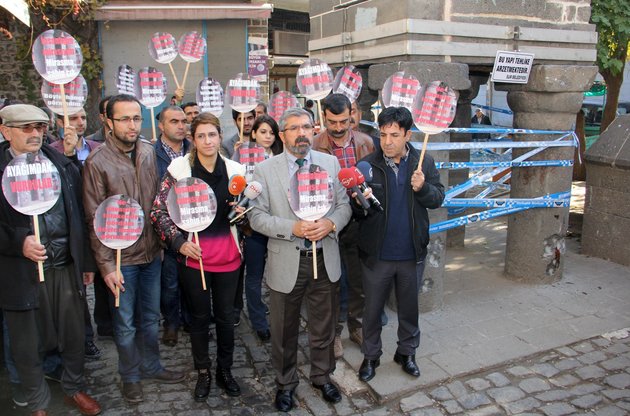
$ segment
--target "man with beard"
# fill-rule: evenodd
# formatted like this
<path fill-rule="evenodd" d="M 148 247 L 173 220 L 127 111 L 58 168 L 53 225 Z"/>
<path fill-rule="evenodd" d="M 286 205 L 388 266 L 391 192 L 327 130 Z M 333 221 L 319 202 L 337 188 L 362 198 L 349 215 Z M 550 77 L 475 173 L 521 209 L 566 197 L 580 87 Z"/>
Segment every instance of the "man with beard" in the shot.
<path fill-rule="evenodd" d="M 252 127 L 256 117 L 255 109 L 251 110 L 251 111 L 244 113 L 232 110 L 232 116 L 237 129 L 237 133 L 231 137 L 224 139 L 221 145 L 225 156 L 231 159 L 235 151 L 234 146 L 240 140 L 241 122 L 243 129 L 243 142 L 248 142 L 250 138 Z"/>
<path fill-rule="evenodd" d="M 118 287 L 120 306 L 113 311 L 114 338 L 119 356 L 119 371 L 122 381 L 122 395 L 128 403 L 138 403 L 144 400 L 141 382 L 142 377 L 164 383 L 177 383 L 184 380 L 185 374 L 167 370 L 160 364 L 159 353 L 158 332 L 160 309 L 160 242 L 149 221 L 145 220 L 143 231 L 138 241 L 130 247 L 122 251 L 121 267 L 122 277 L 118 278 L 116 271 L 116 251 L 105 247 L 97 237 L 93 225 L 95 212 L 100 203 L 111 196 L 121 194 L 131 197 L 140 204 L 147 220 L 159 182 L 154 151 L 150 144 L 138 139 L 142 121 L 140 104 L 134 96 L 118 95 L 111 98 L 107 105 L 107 122 L 110 132 L 104 145 L 92 153 L 86 161 L 84 169 L 84 203 L 91 243 L 95 258 L 104 280 L 111 292 L 111 296 L 115 297 Z"/>
<path fill-rule="evenodd" d="M 352 106 L 350 101 L 344 94 L 331 94 L 323 102 L 324 124 L 326 129 L 315 138 L 312 149 L 333 155 L 337 158 L 342 168 L 347 168 L 355 166 L 357 161 L 372 153 L 374 149 L 372 139 L 365 134 L 351 129 L 351 114 Z M 347 321 L 350 340 L 360 346 L 363 340 L 362 335 L 362 314 L 364 303 L 361 268 L 357 247 L 358 229 L 358 223 L 352 219 L 339 235 L 339 246 L 343 265 L 342 282 L 347 285 L 347 300 L 341 299 L 340 303 L 347 303 Z M 340 337 L 343 326 L 338 324 L 335 339 L 335 358 L 343 356 L 343 349 Z"/>
<path fill-rule="evenodd" d="M 252 228 L 268 237 L 268 257 L 265 273 L 270 291 L 270 310 L 272 361 L 276 374 L 277 391 L 274 405 L 278 410 L 288 412 L 294 405 L 293 393 L 298 383 L 297 364 L 297 351 L 301 304 L 306 301 L 311 365 L 310 379 L 314 387 L 320 390 L 325 400 L 337 404 L 341 399 L 341 394 L 329 377 L 335 368 L 333 345 L 337 315 L 338 282 L 341 272 L 341 266 L 337 241 L 337 232 L 345 226 L 350 218 L 351 211 L 345 190 L 336 178 L 341 167 L 335 157 L 311 150 L 314 125 L 310 114 L 302 109 L 293 108 L 285 111 L 279 122 L 280 138 L 284 144 L 284 152 L 259 164 L 254 171 L 254 180 L 260 182 L 264 190 L 259 197 L 252 201 L 253 209 L 249 215 Z M 287 194 L 292 178 L 302 166 L 325 169 L 333 186 L 332 208 L 318 221 L 299 220 L 291 208 Z M 312 244 L 316 244 L 318 279 L 314 280 Z"/>

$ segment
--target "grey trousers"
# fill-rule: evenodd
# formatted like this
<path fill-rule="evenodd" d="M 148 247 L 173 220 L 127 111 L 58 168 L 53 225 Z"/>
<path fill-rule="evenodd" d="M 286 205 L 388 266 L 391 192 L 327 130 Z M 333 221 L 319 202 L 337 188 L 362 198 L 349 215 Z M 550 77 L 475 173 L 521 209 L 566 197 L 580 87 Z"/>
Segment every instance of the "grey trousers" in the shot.
<path fill-rule="evenodd" d="M 15 362 L 22 388 L 28 401 L 28 407 L 31 412 L 47 408 L 50 401 L 50 390 L 45 380 L 42 365 L 44 354 L 48 351 L 57 349 L 61 355 L 63 368 L 62 379 L 62 387 L 65 394 L 73 395 L 83 388 L 84 351 L 85 345 L 84 305 L 76 287 L 72 264 L 60 269 L 45 269 L 45 282 L 40 284 L 39 301 L 39 309 L 20 311 L 3 310 L 9 332 L 11 353 Z"/>
<path fill-rule="evenodd" d="M 313 265 L 311 257 L 301 257 L 297 281 L 293 290 L 288 294 L 270 290 L 270 324 L 272 348 L 272 363 L 276 372 L 276 382 L 279 389 L 285 390 L 294 389 L 298 384 L 297 361 L 298 338 L 300 322 L 300 312 L 303 299 L 306 304 L 311 365 L 310 376 L 311 382 L 318 385 L 324 384 L 330 381 L 330 374 L 335 370 L 334 347 L 335 326 L 337 321 L 338 305 L 338 282 L 330 282 L 324 264 L 323 255 L 318 255 L 318 280 L 313 279 Z"/>
<path fill-rule="evenodd" d="M 379 260 L 369 267 L 362 261 L 363 279 L 363 287 L 365 295 L 365 307 L 363 317 L 363 344 L 361 349 L 366 359 L 374 360 L 379 358 L 382 354 L 381 326 L 381 314 L 393 285 L 397 303 L 398 325 L 398 342 L 397 353 L 404 355 L 413 355 L 419 345 L 420 333 L 418 319 L 418 280 L 415 261 L 387 261 Z"/>

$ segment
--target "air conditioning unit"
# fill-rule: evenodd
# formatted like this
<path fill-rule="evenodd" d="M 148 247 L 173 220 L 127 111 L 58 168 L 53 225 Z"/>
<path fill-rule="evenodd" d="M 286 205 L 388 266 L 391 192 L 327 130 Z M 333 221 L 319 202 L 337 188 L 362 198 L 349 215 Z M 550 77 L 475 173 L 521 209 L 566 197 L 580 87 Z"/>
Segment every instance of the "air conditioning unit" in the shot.
<path fill-rule="evenodd" d="M 279 31 L 277 30 L 273 32 L 273 54 L 280 55 L 285 55 L 304 56 L 308 55 L 308 43 L 310 35 L 309 33 L 299 32 Z"/>

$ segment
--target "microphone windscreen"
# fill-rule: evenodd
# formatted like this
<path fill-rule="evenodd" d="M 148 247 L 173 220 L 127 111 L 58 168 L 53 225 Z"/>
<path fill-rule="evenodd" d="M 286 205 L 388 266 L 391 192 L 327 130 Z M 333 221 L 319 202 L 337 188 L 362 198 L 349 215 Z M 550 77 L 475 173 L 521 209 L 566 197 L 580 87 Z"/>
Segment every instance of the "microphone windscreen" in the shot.
<path fill-rule="evenodd" d="M 228 190 L 231 195 L 236 196 L 240 195 L 245 189 L 247 187 L 247 183 L 245 177 L 241 175 L 233 175 L 230 179 L 229 183 Z"/>
<path fill-rule="evenodd" d="M 372 166 L 368 162 L 364 161 L 360 161 L 356 166 L 356 167 L 364 177 L 364 181 L 371 182 L 373 178 L 372 170 Z"/>
<path fill-rule="evenodd" d="M 255 181 L 251 181 L 247 186 L 244 192 L 245 197 L 250 199 L 251 200 L 256 198 L 261 194 L 262 190 L 262 186 L 259 182 Z"/>
<path fill-rule="evenodd" d="M 357 185 L 357 181 L 355 172 L 350 168 L 341 168 L 338 174 L 338 178 L 343 187 L 349 189 Z"/>

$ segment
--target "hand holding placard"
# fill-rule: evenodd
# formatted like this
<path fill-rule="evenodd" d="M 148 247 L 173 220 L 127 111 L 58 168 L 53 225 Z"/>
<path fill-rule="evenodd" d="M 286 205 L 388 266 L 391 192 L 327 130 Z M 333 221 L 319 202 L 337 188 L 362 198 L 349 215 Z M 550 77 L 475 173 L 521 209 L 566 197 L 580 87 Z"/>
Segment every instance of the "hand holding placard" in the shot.
<path fill-rule="evenodd" d="M 26 153 L 13 158 L 7 165 L 2 175 L 2 189 L 7 202 L 17 211 L 25 215 L 33 215 L 33 224 L 36 246 L 35 251 L 31 250 L 34 254 L 31 259 L 36 258 L 38 253 L 37 247 L 41 246 L 38 216 L 48 211 L 56 204 L 61 192 L 61 184 L 59 172 L 54 164 L 42 154 Z M 43 260 L 38 260 L 39 281 L 44 282 Z"/>
<path fill-rule="evenodd" d="M 166 203 L 170 218 L 181 229 L 193 233 L 196 244 L 200 246 L 198 232 L 207 228 L 215 219 L 217 208 L 217 202 L 216 197 L 213 191 L 203 180 L 192 177 L 187 177 L 179 180 L 172 186 L 167 197 Z M 203 291 L 207 290 L 206 285 L 202 257 L 198 256 Z"/>
<path fill-rule="evenodd" d="M 125 249 L 135 244 L 140 237 L 144 227 L 144 213 L 137 201 L 130 197 L 121 194 L 117 194 L 109 197 L 99 204 L 96 210 L 93 225 L 97 237 L 102 244 L 107 247 L 116 251 L 116 270 L 112 280 L 111 273 L 104 277 L 106 281 L 113 280 L 115 300 L 115 307 L 119 307 L 120 288 L 124 282 L 121 270 L 121 250 Z"/>
<path fill-rule="evenodd" d="M 421 170 L 422 165 L 426 150 L 429 135 L 439 133 L 448 127 L 455 117 L 457 102 L 457 95 L 447 84 L 441 81 L 435 81 L 427 84 L 419 90 L 415 97 L 411 111 L 414 123 L 419 130 L 425 133 L 422 149 L 417 170 Z"/>
<path fill-rule="evenodd" d="M 332 207 L 334 199 L 332 181 L 327 172 L 318 165 L 312 164 L 309 166 L 302 166 L 291 179 L 288 194 L 289 205 L 297 217 L 306 221 L 316 221 L 322 218 L 329 212 Z M 313 274 L 315 279 L 317 279 L 317 257 L 316 244 L 312 244 L 313 254 Z"/>

